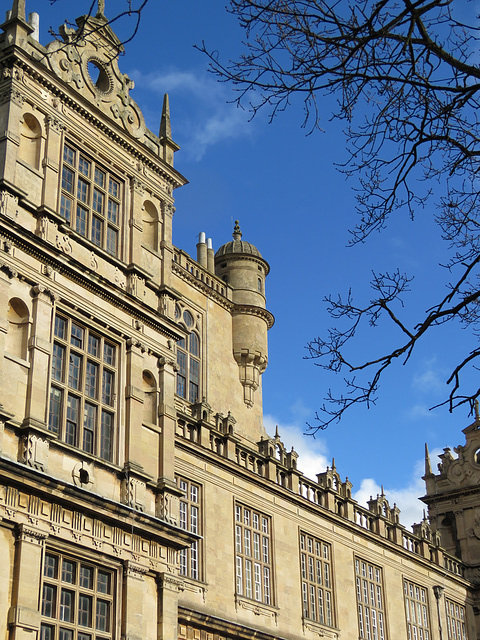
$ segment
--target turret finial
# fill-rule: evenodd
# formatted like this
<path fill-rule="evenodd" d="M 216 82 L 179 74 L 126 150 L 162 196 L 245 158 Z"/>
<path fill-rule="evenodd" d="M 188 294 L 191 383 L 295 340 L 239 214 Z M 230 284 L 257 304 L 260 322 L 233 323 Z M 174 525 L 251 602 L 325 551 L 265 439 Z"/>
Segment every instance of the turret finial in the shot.
<path fill-rule="evenodd" d="M 278 425 L 276 425 L 275 437 L 277 440 L 280 436 L 279 435 Z"/>
<path fill-rule="evenodd" d="M 242 235 L 240 228 L 239 221 L 235 219 L 235 223 L 233 235 L 234 240 L 236 241 L 241 239 Z"/>
<path fill-rule="evenodd" d="M 163 138 L 171 139 L 172 134 L 170 116 L 169 97 L 167 93 L 164 96 L 162 111 L 159 136 L 161 140 Z"/>
<path fill-rule="evenodd" d="M 332 470 L 335 471 L 336 469 L 335 463 L 335 459 L 336 458 L 332 457 Z"/>
<path fill-rule="evenodd" d="M 479 403 L 478 398 L 476 398 L 474 404 L 475 416 L 475 420 L 478 421 L 480 420 L 479 407 Z"/>

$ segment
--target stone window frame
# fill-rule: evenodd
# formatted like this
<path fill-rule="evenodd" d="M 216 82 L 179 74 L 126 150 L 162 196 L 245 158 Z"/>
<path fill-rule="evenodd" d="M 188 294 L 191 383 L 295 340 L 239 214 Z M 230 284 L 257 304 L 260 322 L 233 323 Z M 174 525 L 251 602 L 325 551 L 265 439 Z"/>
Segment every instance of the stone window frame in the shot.
<path fill-rule="evenodd" d="M 445 598 L 445 602 L 447 625 L 447 636 L 448 640 L 467 640 L 468 636 L 467 634 L 466 617 L 466 607 L 449 598 Z"/>
<path fill-rule="evenodd" d="M 122 253 L 121 240 L 121 232 L 123 216 L 123 203 L 125 195 L 125 182 L 100 161 L 98 163 L 91 153 L 85 152 L 69 140 L 65 140 L 62 149 L 60 181 L 59 214 L 76 233 L 90 241 L 94 245 L 113 257 L 120 258 Z"/>
<path fill-rule="evenodd" d="M 69 553 L 65 550 L 47 548 L 43 556 L 40 595 L 40 640 L 115 640 L 117 633 L 117 603 L 118 568 L 86 558 L 79 557 L 77 553 Z"/>
<path fill-rule="evenodd" d="M 54 316 L 52 328 L 49 395 L 48 430 L 68 445 L 108 462 L 115 462 L 115 451 L 118 415 L 119 358 L 120 345 L 104 333 L 57 308 Z"/>
<path fill-rule="evenodd" d="M 304 618 L 329 627 L 335 627 L 334 583 L 332 545 L 317 537 L 300 530 L 299 538 L 300 560 L 300 571 L 302 595 L 302 614 Z"/>
<path fill-rule="evenodd" d="M 195 534 L 202 535 L 203 501 L 203 487 L 199 483 L 191 481 L 182 475 L 176 475 L 177 486 L 186 493 L 180 498 L 179 517 L 179 526 L 183 529 Z M 180 550 L 179 555 L 179 575 L 200 581 L 203 575 L 202 567 L 203 555 L 202 540 L 197 540 L 191 543 L 189 548 Z"/>
<path fill-rule="evenodd" d="M 386 640 L 388 636 L 386 625 L 386 617 L 385 594 L 382 568 L 360 557 L 355 557 L 354 564 L 357 607 L 357 614 L 359 629 L 359 638 L 362 640 L 368 640 L 372 638 L 377 638 L 377 640 Z M 372 631 L 375 627 L 376 631 Z"/>
<path fill-rule="evenodd" d="M 272 517 L 257 509 L 247 506 L 239 502 L 235 502 L 234 509 L 234 539 L 235 561 L 235 575 L 236 595 L 265 605 L 274 605 L 273 552 Z"/>
<path fill-rule="evenodd" d="M 177 302 L 175 306 L 175 320 L 184 327 L 188 332 L 187 336 L 177 341 L 177 356 L 176 395 L 192 403 L 199 402 L 202 396 L 202 388 L 201 384 L 202 378 L 202 350 L 201 327 L 201 316 L 180 302 Z"/>
<path fill-rule="evenodd" d="M 404 598 L 406 617 L 408 640 L 431 640 L 430 613 L 428 593 L 428 589 L 406 578 L 403 579 L 404 593 Z"/>

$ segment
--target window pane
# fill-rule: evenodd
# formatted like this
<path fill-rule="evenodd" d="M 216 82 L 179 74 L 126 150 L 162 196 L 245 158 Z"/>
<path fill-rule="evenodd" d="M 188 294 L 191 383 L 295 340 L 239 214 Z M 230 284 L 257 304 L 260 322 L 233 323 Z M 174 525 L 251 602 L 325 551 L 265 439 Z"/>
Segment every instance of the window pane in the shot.
<path fill-rule="evenodd" d="M 80 178 L 78 181 L 77 186 L 77 199 L 84 203 L 88 202 L 89 187 L 89 183 L 84 180 Z"/>
<path fill-rule="evenodd" d="M 75 567 L 74 563 L 68 560 L 63 560 L 62 565 L 62 581 L 73 584 L 75 583 Z"/>
<path fill-rule="evenodd" d="M 102 246 L 102 231 L 103 225 L 102 221 L 98 218 L 94 216 L 92 219 L 92 225 L 91 238 L 92 242 L 98 246 Z"/>
<path fill-rule="evenodd" d="M 58 381 L 63 381 L 63 377 L 65 357 L 65 347 L 62 346 L 54 342 L 53 348 L 52 359 L 52 367 L 51 371 L 52 379 Z"/>
<path fill-rule="evenodd" d="M 84 332 L 83 328 L 79 326 L 72 322 L 71 333 L 71 339 L 70 341 L 72 346 L 80 348 L 83 348 L 83 340 Z"/>
<path fill-rule="evenodd" d="M 57 315 L 55 317 L 54 332 L 55 336 L 64 340 L 66 339 L 66 337 L 67 321 L 63 318 L 62 317 Z"/>
<path fill-rule="evenodd" d="M 114 374 L 108 370 L 104 369 L 103 371 L 102 390 L 102 402 L 111 406 L 113 405 L 113 392 L 114 378 Z"/>
<path fill-rule="evenodd" d="M 84 176 L 89 177 L 90 175 L 90 169 L 91 163 L 87 159 L 82 156 L 80 156 L 79 161 L 79 172 L 83 174 Z"/>
<path fill-rule="evenodd" d="M 87 361 L 86 371 L 85 388 L 85 394 L 91 398 L 97 398 L 97 389 L 98 375 L 99 365 L 90 361 Z"/>
<path fill-rule="evenodd" d="M 92 597 L 84 594 L 80 594 L 79 597 L 78 623 L 78 624 L 85 627 L 92 627 Z"/>
<path fill-rule="evenodd" d="M 71 218 L 72 208 L 72 200 L 62 194 L 61 198 L 60 211 L 60 215 L 68 222 L 70 222 Z"/>
<path fill-rule="evenodd" d="M 73 194 L 74 176 L 74 172 L 66 167 L 63 167 L 62 176 L 62 189 L 72 194 Z"/>
<path fill-rule="evenodd" d="M 93 589 L 93 570 L 91 566 L 81 565 L 80 572 L 80 587 L 88 589 Z"/>
<path fill-rule="evenodd" d="M 87 232 L 87 211 L 82 207 L 77 205 L 77 211 L 76 215 L 75 228 L 78 233 L 86 238 Z"/>
<path fill-rule="evenodd" d="M 112 456 L 113 416 L 109 413 L 102 410 L 101 436 L 100 449 L 100 456 L 106 460 L 111 460 Z"/>
<path fill-rule="evenodd" d="M 118 224 L 118 218 L 119 204 L 114 201 L 110 199 L 109 198 L 108 205 L 108 214 L 107 216 L 108 220 L 114 224 Z"/>
<path fill-rule="evenodd" d="M 95 170 L 95 175 L 94 177 L 95 183 L 101 187 L 104 187 L 105 183 L 105 172 L 97 168 Z"/>
<path fill-rule="evenodd" d="M 99 214 L 103 215 L 104 207 L 104 194 L 97 189 L 94 189 L 93 196 L 93 201 L 92 206 L 93 210 Z"/>
<path fill-rule="evenodd" d="M 104 345 L 104 355 L 103 359 L 106 364 L 113 366 L 115 365 L 115 347 L 109 343 L 105 342 Z"/>
<path fill-rule="evenodd" d="M 62 408 L 62 391 L 52 386 L 50 393 L 49 418 L 49 430 L 54 433 L 58 435 L 60 431 Z"/>
<path fill-rule="evenodd" d="M 106 250 L 110 255 L 115 256 L 117 255 L 118 239 L 118 232 L 114 229 L 109 226 L 107 228 L 107 241 Z"/>

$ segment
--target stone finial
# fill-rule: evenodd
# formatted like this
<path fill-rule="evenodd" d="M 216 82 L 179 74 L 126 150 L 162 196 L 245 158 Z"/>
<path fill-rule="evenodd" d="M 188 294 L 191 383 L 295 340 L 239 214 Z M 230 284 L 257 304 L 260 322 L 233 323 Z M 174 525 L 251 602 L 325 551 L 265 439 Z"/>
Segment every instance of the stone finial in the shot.
<path fill-rule="evenodd" d="M 97 18 L 105 17 L 105 0 L 98 0 L 98 3 Z"/>
<path fill-rule="evenodd" d="M 12 19 L 18 18 L 24 21 L 26 21 L 25 7 L 25 0 L 14 0 L 13 2 L 11 16 Z"/>
<path fill-rule="evenodd" d="M 474 404 L 475 420 L 476 422 L 480 421 L 479 407 L 479 403 L 478 398 L 476 398 Z"/>
<path fill-rule="evenodd" d="M 235 223 L 233 235 L 234 240 L 236 241 L 241 239 L 242 235 L 240 228 L 239 221 L 235 219 Z"/>
<path fill-rule="evenodd" d="M 431 464 L 428 447 L 427 443 L 425 443 L 425 476 L 429 476 L 432 475 L 432 471 Z"/>
<path fill-rule="evenodd" d="M 164 96 L 162 111 L 159 136 L 161 140 L 163 138 L 171 139 L 172 134 L 170 116 L 169 97 L 167 93 Z"/>
<path fill-rule="evenodd" d="M 279 434 L 278 425 L 276 425 L 275 435 L 275 439 L 279 439 L 280 438 Z"/>

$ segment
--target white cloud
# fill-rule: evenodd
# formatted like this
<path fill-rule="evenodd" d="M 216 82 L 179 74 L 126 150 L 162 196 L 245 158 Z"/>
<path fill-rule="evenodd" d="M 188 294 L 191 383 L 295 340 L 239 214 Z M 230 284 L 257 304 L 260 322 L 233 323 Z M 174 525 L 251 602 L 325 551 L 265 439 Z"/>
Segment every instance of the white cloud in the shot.
<path fill-rule="evenodd" d="M 298 468 L 307 478 L 316 480 L 316 474 L 323 472 L 331 462 L 327 457 L 327 447 L 325 442 L 322 438 L 306 436 L 304 427 L 298 424 L 287 424 L 281 423 L 274 417 L 270 415 L 264 415 L 264 424 L 267 431 L 270 435 L 274 435 L 277 424 L 280 437 L 288 451 L 293 446 L 295 450 L 299 455 Z"/>
<path fill-rule="evenodd" d="M 445 379 L 445 372 L 441 366 L 439 366 L 436 358 L 433 358 L 423 363 L 422 370 L 416 373 L 413 378 L 412 384 L 415 390 L 423 394 L 432 394 L 444 393 L 446 388 Z"/>
<path fill-rule="evenodd" d="M 204 72 L 197 73 L 189 71 L 172 70 L 164 73 L 143 74 L 140 70 L 134 70 L 130 74 L 138 87 L 160 94 L 168 93 L 173 100 L 187 105 L 184 111 L 187 115 L 174 120 L 174 137 L 179 139 L 183 150 L 192 160 L 200 161 L 210 147 L 229 139 L 250 135 L 252 130 L 248 112 L 231 103 L 232 95 L 225 86 Z"/>
<path fill-rule="evenodd" d="M 412 419 L 420 419 L 431 418 L 435 415 L 433 413 L 427 405 L 420 403 L 414 405 L 409 409 L 405 413 L 407 418 Z"/>
<path fill-rule="evenodd" d="M 400 511 L 400 521 L 404 526 L 411 527 L 412 524 L 420 522 L 423 518 L 423 511 L 427 506 L 419 500 L 419 496 L 425 495 L 425 484 L 421 477 L 424 475 L 424 459 L 417 461 L 414 466 L 411 477 L 406 486 L 389 488 L 387 484 L 384 488 L 385 495 L 391 507 L 396 504 Z M 353 495 L 354 499 L 358 501 L 361 505 L 366 506 L 370 496 L 374 497 L 381 492 L 381 487 L 375 479 L 371 478 L 366 478 L 361 481 L 360 487 Z M 432 470 L 435 472 L 439 454 L 444 452 L 440 449 L 435 449 L 430 452 L 430 458 L 432 465 Z"/>

